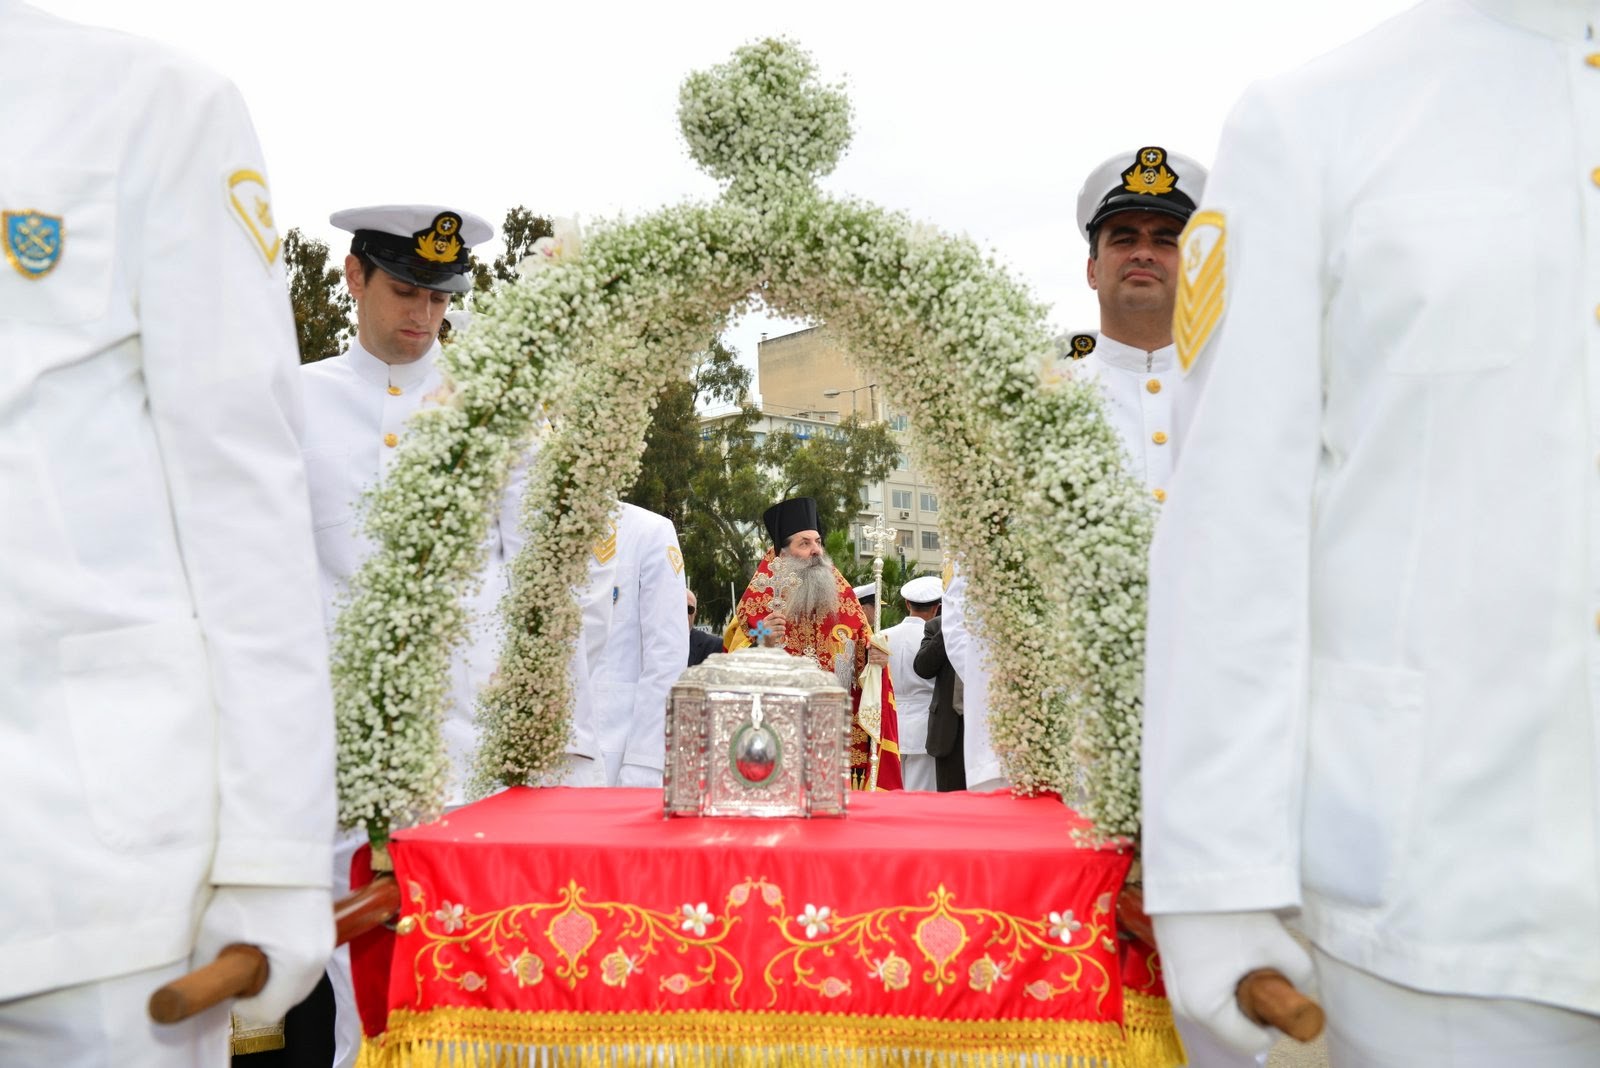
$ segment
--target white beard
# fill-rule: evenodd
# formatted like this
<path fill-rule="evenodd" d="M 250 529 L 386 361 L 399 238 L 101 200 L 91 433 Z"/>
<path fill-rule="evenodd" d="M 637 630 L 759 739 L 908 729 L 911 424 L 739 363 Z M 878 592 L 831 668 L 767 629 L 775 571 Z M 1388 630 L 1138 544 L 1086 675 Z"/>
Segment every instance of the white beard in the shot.
<path fill-rule="evenodd" d="M 836 611 L 839 605 L 839 596 L 832 561 L 825 553 L 810 559 L 792 557 L 780 552 L 773 562 L 775 585 L 783 591 L 781 611 L 789 620 L 814 619 L 819 621 Z"/>

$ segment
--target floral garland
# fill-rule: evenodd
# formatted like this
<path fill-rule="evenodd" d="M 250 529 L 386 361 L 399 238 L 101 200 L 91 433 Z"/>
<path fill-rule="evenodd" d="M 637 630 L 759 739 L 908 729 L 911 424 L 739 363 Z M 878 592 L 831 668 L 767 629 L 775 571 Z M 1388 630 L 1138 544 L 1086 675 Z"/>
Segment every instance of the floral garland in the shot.
<path fill-rule="evenodd" d="M 757 296 L 780 316 L 825 320 L 912 417 L 919 463 L 943 493 L 942 525 L 959 556 L 993 652 L 990 733 L 1016 791 L 1079 795 L 1102 836 L 1135 835 L 1139 824 L 1138 759 L 1146 549 L 1153 517 L 1144 493 L 1122 472 L 1120 443 L 1102 415 L 1097 389 L 1059 373 L 1042 306 L 972 243 L 858 201 L 822 196 L 813 181 L 832 169 L 850 139 L 850 107 L 840 87 L 818 84 L 810 58 L 791 42 L 768 40 L 739 49 L 728 63 L 686 79 L 680 94 L 681 129 L 696 162 L 727 184 L 722 198 L 599 228 L 581 243 L 571 230 L 544 245 L 523 278 L 483 303 L 473 328 L 441 361 L 455 392 L 445 408 L 421 413 L 372 509 L 380 549 L 358 575 L 336 644 L 342 818 L 381 839 L 389 825 L 436 810 L 445 772 L 437 728 L 449 647 L 465 633 L 458 600 L 481 561 L 477 549 L 507 468 L 529 437 L 540 400 L 553 418 L 525 494 L 526 546 L 513 565 L 499 673 L 481 697 L 476 790 L 538 781 L 559 768 L 570 729 L 568 660 L 580 626 L 572 592 L 586 584 L 588 549 L 604 532 L 610 501 L 636 477 L 652 401 L 702 343 Z"/>

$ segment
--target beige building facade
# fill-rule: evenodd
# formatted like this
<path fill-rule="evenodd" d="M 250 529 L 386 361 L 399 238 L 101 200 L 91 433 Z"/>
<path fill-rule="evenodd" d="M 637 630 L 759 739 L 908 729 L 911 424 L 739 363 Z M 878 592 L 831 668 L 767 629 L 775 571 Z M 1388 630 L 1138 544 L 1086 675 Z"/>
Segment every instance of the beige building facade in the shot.
<path fill-rule="evenodd" d="M 899 462 L 884 481 L 863 486 L 862 506 L 849 534 L 862 558 L 873 555 L 861 532 L 881 515 L 884 525 L 897 530 L 895 552 L 909 569 L 938 572 L 942 567 L 944 549 L 939 524 L 939 491 L 915 471 L 909 451 L 912 428 L 876 380 L 855 364 L 842 344 L 823 325 L 761 340 L 758 345 L 758 381 L 763 418 L 757 432 L 789 431 L 801 436 L 839 434 L 838 424 L 854 414 L 862 420 L 884 419 L 901 446 Z"/>

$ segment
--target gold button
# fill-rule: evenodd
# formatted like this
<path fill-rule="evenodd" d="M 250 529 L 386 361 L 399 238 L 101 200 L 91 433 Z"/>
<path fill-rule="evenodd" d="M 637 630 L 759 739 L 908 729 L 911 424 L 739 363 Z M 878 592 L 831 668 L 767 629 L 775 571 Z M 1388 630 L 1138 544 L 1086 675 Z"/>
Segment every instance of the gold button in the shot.
<path fill-rule="evenodd" d="M 1600 613 L 1597 613 L 1595 622 L 1597 631 L 1600 631 Z"/>
<path fill-rule="evenodd" d="M 399 396 L 403 393 L 400 387 L 390 384 L 387 389 L 388 393 L 393 396 Z"/>
<path fill-rule="evenodd" d="M 1162 488 L 1158 487 L 1152 490 L 1152 494 L 1158 502 L 1164 502 L 1167 496 L 1166 491 Z"/>
<path fill-rule="evenodd" d="M 1168 436 L 1165 432 L 1157 431 L 1152 436 L 1152 441 L 1158 445 L 1164 445 L 1168 440 Z"/>
<path fill-rule="evenodd" d="M 1600 319 L 1600 305 L 1597 305 L 1595 311 L 1597 319 Z"/>
<path fill-rule="evenodd" d="M 1149 393 L 1154 394 L 1159 393 L 1162 387 L 1160 381 L 1152 378 L 1146 382 L 1146 388 Z"/>
<path fill-rule="evenodd" d="M 384 436 L 384 444 L 389 447 L 393 447 L 397 445 L 398 441 L 397 435 L 393 433 L 389 433 Z"/>
<path fill-rule="evenodd" d="M 1600 53 L 1590 53 L 1585 57 L 1585 61 L 1591 68 L 1600 68 Z"/>

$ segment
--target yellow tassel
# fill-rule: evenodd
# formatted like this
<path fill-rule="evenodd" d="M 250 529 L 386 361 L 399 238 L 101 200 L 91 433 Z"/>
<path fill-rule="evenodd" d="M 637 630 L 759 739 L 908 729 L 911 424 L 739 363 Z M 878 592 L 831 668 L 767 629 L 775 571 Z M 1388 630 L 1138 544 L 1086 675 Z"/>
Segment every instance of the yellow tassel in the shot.
<path fill-rule="evenodd" d="M 251 1029 L 238 1028 L 236 1024 L 231 1037 L 231 1053 L 236 1056 L 271 1051 L 282 1050 L 285 1046 L 285 1035 L 282 1022 L 274 1025 Z"/>
<path fill-rule="evenodd" d="M 1025 1059 L 1035 1068 L 1083 1068 L 1089 1064 L 1119 1068 L 1165 1068 L 1182 1063 L 1182 1053 L 1165 1000 L 1126 993 L 1125 1022 L 1037 1020 L 958 1020 L 793 1013 L 717 1012 L 641 1013 L 528 1013 L 469 1008 L 440 1008 L 422 1014 L 395 1010 L 386 1037 L 363 1045 L 357 1068 L 1004 1068 Z"/>
<path fill-rule="evenodd" d="M 1169 1001 L 1132 991 L 1124 991 L 1125 1048 L 1123 1063 L 1129 1068 L 1169 1068 L 1187 1063 L 1186 1053 L 1176 1029 Z"/>

